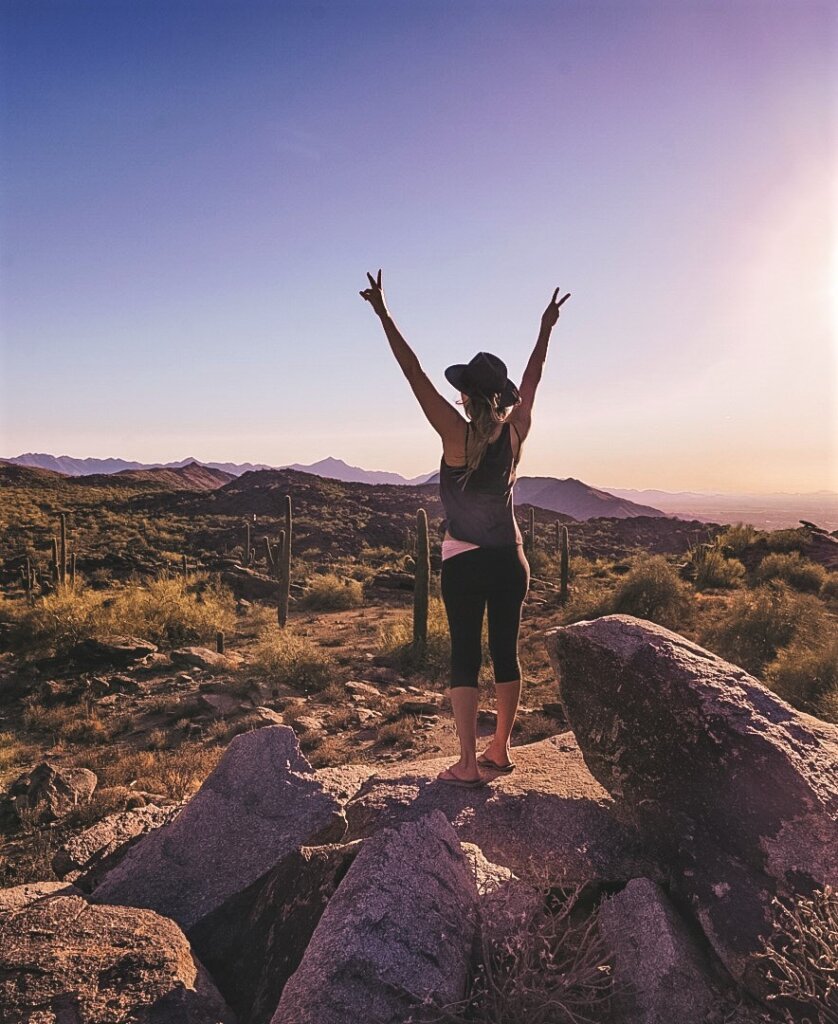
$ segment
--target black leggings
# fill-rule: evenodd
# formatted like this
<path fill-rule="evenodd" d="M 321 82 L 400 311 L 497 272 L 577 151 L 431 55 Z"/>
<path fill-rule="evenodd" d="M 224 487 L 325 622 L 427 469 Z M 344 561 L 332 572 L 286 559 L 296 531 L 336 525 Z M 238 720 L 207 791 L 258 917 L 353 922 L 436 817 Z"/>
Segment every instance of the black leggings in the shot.
<path fill-rule="evenodd" d="M 448 618 L 451 641 L 451 687 L 464 686 L 477 687 L 482 660 L 481 638 L 484 612 L 488 605 L 488 623 L 489 645 L 496 683 L 511 682 L 521 678 L 518 644 L 522 605 L 529 588 L 530 568 L 521 545 L 513 544 L 500 547 L 480 547 L 456 554 L 442 561 L 441 576 L 441 592 Z"/>

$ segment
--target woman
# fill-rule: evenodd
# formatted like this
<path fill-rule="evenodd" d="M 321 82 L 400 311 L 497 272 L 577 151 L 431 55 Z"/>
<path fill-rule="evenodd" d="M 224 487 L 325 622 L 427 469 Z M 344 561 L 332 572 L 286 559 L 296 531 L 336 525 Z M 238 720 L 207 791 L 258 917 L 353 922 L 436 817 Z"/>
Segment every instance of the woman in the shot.
<path fill-rule="evenodd" d="M 460 759 L 437 777 L 440 782 L 470 788 L 486 784 L 480 768 L 496 773 L 512 772 L 509 744 L 521 691 L 518 639 L 522 605 L 529 588 L 529 567 L 514 512 L 512 494 L 521 447 L 530 430 L 533 402 L 545 361 L 550 334 L 568 294 L 558 301 L 557 287 L 541 319 L 541 328 L 519 390 L 508 378 L 504 362 L 489 353 L 479 353 L 467 364 L 456 364 L 445 369 L 445 378 L 459 390 L 468 421 L 437 391 L 396 326 L 385 304 L 380 269 L 376 280 L 368 273 L 370 287 L 359 292 L 379 317 L 394 354 L 429 421 L 442 438 L 443 450 L 440 468 L 440 494 L 447 516 L 442 549 L 441 590 L 451 634 L 451 666 L 450 697 L 460 744 Z M 482 659 L 481 640 L 483 617 L 488 608 L 489 643 L 495 678 L 497 716 L 494 736 L 479 758 L 476 751 L 478 677 Z"/>

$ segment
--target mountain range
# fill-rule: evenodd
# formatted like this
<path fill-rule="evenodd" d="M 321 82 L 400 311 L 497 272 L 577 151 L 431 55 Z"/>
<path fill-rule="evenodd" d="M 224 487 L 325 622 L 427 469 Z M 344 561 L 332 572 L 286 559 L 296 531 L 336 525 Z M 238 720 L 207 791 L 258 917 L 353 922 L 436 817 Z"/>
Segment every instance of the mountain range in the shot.
<path fill-rule="evenodd" d="M 803 493 L 720 493 L 689 491 L 672 492 L 656 489 L 599 488 L 574 478 L 536 477 L 518 476 L 515 500 L 583 519 L 598 517 L 676 516 L 712 522 L 749 522 L 766 530 L 796 525 L 802 517 L 829 529 L 838 528 L 838 493 L 826 490 Z M 332 457 L 309 464 L 296 463 L 275 467 L 266 464 L 202 462 L 193 458 L 167 463 L 140 463 L 117 458 L 101 459 L 58 456 L 42 453 L 26 453 L 0 462 L 78 478 L 82 485 L 102 482 L 103 475 L 111 478 L 110 483 L 136 481 L 138 473 L 154 487 L 185 490 L 211 490 L 251 471 L 289 469 L 345 482 L 413 486 L 438 483 L 438 471 L 407 478 L 395 472 L 365 470 Z"/>

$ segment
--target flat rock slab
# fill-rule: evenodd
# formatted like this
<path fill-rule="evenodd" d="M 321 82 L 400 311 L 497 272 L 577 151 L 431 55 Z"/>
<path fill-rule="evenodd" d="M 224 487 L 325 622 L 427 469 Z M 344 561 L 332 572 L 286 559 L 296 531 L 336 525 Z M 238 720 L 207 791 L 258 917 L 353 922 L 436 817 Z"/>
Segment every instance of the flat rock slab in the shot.
<path fill-rule="evenodd" d="M 208 648 L 193 646 L 188 646 L 171 651 L 170 656 L 172 664 L 177 667 L 196 667 L 212 671 L 228 671 L 238 666 L 242 660 L 240 655 L 230 653 L 222 654 Z"/>
<path fill-rule="evenodd" d="M 363 845 L 320 919 L 299 967 L 286 985 L 271 1024 L 343 1024 L 360 1020 L 367 1024 L 400 1024 L 419 1011 L 427 998 L 447 1003 L 464 997 L 477 919 L 477 891 L 472 870 L 451 826 L 439 810 L 418 821 L 404 823 L 396 829 L 384 829 Z"/>
<path fill-rule="evenodd" d="M 39 900 L 58 895 L 69 895 L 82 896 L 81 890 L 71 884 L 63 882 L 35 882 L 0 890 L 0 915 L 20 910 Z"/>
<path fill-rule="evenodd" d="M 151 911 L 120 907 L 92 906 L 82 897 L 59 895 L 35 901 L 19 911 L 0 917 L 0 1001 L 4 1021 L 17 1022 L 123 1024 L 128 1021 L 162 1024 L 233 1024 L 234 1018 L 203 967 L 195 958 L 185 937 L 175 923 Z"/>
<path fill-rule="evenodd" d="M 161 807 L 151 804 L 140 808 L 108 815 L 91 827 L 73 837 L 57 851 L 52 860 L 52 866 L 56 875 L 63 880 L 73 882 L 84 892 L 90 892 L 143 835 L 168 823 L 180 812 L 180 806 Z"/>
<path fill-rule="evenodd" d="M 292 729 L 284 726 L 269 726 L 234 737 L 219 763 L 195 795 L 172 822 L 144 836 L 94 890 L 91 898 L 97 902 L 148 907 L 174 919 L 187 930 L 276 865 L 285 856 L 303 845 L 340 839 L 346 827 L 339 802 L 323 789 L 300 750 Z"/>
<path fill-rule="evenodd" d="M 76 644 L 70 653 L 72 658 L 78 663 L 94 665 L 112 665 L 127 666 L 142 660 L 156 653 L 158 649 L 156 645 L 143 639 L 128 635 L 113 635 L 102 638 L 88 638 Z"/>
<path fill-rule="evenodd" d="M 769 926 L 772 893 L 806 893 L 838 881 L 838 728 L 796 711 L 743 670 L 675 633 L 648 621 L 624 615 L 611 615 L 550 630 L 546 637 L 567 716 L 592 774 L 611 792 L 623 817 L 636 825 L 670 872 L 672 888 L 690 901 L 703 930 L 729 970 L 757 996 L 766 994 L 754 957 Z"/>
<path fill-rule="evenodd" d="M 632 830 L 616 821 L 611 797 L 589 772 L 572 732 L 566 732 L 539 742 L 511 748 L 516 768 L 510 775 L 497 775 L 483 788 L 471 790 L 449 786 L 435 780 L 438 774 L 455 759 L 452 755 L 379 768 L 370 772 L 347 803 L 348 839 L 373 835 L 379 828 L 417 819 L 437 808 L 443 812 L 462 841 L 476 844 L 490 861 L 520 871 L 533 859 L 567 881 L 619 881 L 656 871 L 649 858 L 644 857 Z M 359 771 L 349 765 L 355 782 Z"/>

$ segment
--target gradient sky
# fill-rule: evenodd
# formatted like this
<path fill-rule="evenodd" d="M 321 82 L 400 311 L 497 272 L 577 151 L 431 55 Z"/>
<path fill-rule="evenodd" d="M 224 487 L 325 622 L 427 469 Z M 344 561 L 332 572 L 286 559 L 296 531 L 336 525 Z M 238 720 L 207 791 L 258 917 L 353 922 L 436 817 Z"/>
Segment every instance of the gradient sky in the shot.
<path fill-rule="evenodd" d="M 311 462 L 330 455 L 364 467 L 415 475 L 438 467 L 441 446 L 395 362 L 377 319 L 358 293 L 379 266 L 392 315 L 443 395 L 456 399 L 442 371 L 484 349 L 500 355 L 518 382 L 554 286 L 573 292 L 555 329 L 520 473 L 578 478 L 597 486 L 734 491 L 838 489 L 838 159 L 838 5 L 831 2 L 718 2 L 415 0 L 268 3 L 160 0 L 2 1 L 2 193 L 0 197 L 0 458 L 33 452 L 157 461 Z"/>

